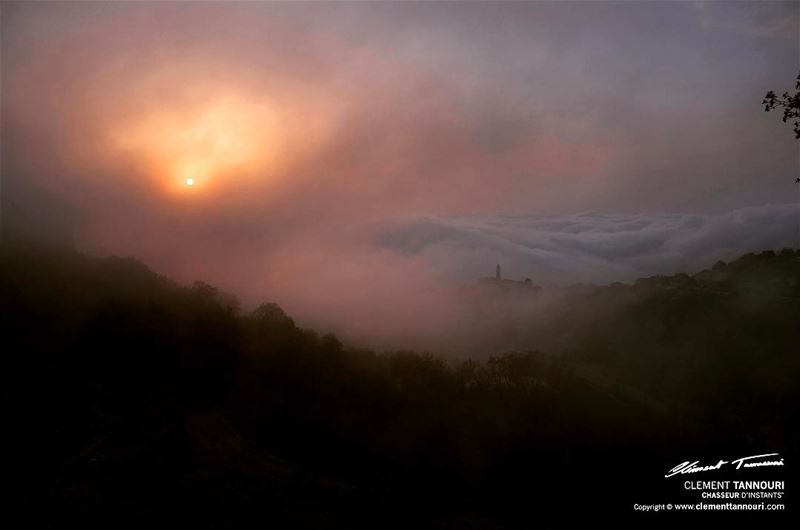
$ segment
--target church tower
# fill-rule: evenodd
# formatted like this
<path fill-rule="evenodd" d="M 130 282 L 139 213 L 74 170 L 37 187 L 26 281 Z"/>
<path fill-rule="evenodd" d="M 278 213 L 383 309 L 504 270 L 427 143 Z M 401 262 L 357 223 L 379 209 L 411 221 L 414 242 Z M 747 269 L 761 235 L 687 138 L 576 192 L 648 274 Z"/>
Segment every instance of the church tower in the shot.
<path fill-rule="evenodd" d="M 501 267 L 498 263 L 496 266 L 496 280 L 501 280 Z"/>

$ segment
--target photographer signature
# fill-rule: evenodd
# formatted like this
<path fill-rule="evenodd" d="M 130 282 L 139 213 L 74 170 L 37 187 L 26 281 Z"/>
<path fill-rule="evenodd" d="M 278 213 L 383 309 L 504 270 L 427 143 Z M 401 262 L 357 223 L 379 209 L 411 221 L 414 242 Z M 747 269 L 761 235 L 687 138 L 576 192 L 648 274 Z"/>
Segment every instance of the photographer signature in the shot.
<path fill-rule="evenodd" d="M 686 461 L 672 468 L 664 478 L 668 478 L 675 475 L 718 470 L 729 464 L 735 466 L 735 469 L 759 467 L 780 466 L 784 466 L 784 458 L 767 460 L 762 460 L 771 457 L 777 457 L 780 453 L 769 453 L 767 454 L 753 455 L 730 461 L 720 459 L 716 464 L 712 465 L 700 466 L 698 461 L 691 462 Z"/>

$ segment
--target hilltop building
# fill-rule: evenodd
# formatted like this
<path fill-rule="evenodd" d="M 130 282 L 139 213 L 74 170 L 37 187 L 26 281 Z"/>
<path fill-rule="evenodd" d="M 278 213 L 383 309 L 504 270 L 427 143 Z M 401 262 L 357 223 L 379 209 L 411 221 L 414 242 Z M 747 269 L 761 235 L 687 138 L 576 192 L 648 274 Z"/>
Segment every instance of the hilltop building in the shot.
<path fill-rule="evenodd" d="M 503 279 L 501 266 L 498 262 L 495 269 L 495 273 L 494 277 L 485 277 L 478 279 L 479 283 L 500 286 L 506 288 L 524 288 L 536 290 L 542 289 L 539 285 L 535 285 L 529 277 L 522 280 Z"/>

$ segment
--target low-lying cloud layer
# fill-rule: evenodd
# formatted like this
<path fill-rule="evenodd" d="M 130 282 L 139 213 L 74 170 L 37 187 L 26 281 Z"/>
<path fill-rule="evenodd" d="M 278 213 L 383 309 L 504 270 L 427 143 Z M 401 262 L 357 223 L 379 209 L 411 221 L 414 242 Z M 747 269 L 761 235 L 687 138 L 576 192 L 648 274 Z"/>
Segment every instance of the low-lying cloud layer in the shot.
<path fill-rule="evenodd" d="M 434 267 L 464 280 L 493 274 L 495 262 L 501 263 L 507 276 L 519 278 L 530 277 L 540 282 L 553 283 L 630 281 L 643 276 L 697 271 L 719 260 L 733 259 L 747 252 L 796 246 L 799 236 L 798 205 L 782 204 L 743 208 L 720 214 L 659 214 L 620 215 L 589 213 L 561 216 L 512 216 L 426 217 L 408 221 L 381 234 L 378 240 L 381 245 L 405 255 L 424 259 Z"/>
<path fill-rule="evenodd" d="M 556 216 L 526 215 L 507 216 L 487 215 L 448 217 L 425 216 L 366 226 L 356 235 L 332 235 L 328 242 L 293 240 L 264 258 L 264 273 L 258 283 L 249 283 L 251 292 L 279 302 L 303 324 L 323 330 L 333 330 L 350 340 L 378 347 L 427 349 L 454 354 L 482 352 L 518 345 L 503 326 L 534 326 L 541 312 L 559 299 L 560 286 L 581 283 L 631 282 L 641 277 L 682 272 L 693 273 L 712 266 L 717 260 L 732 260 L 748 252 L 796 246 L 798 234 L 798 205 L 782 204 L 743 208 L 720 214 L 643 214 L 633 215 L 588 213 Z M 502 264 L 504 277 L 519 280 L 526 278 L 546 287 L 541 293 L 523 289 L 510 297 L 488 285 L 478 286 L 479 278 L 494 275 L 496 263 Z"/>

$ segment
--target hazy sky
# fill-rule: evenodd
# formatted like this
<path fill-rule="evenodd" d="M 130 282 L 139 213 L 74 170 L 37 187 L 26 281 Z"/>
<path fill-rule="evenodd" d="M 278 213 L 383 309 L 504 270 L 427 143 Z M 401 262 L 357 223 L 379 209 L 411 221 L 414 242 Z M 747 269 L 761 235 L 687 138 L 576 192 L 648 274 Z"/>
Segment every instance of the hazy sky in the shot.
<path fill-rule="evenodd" d="M 433 294 L 445 280 L 465 280 L 505 259 L 514 275 L 565 280 L 608 280 L 698 265 L 704 259 L 793 242 L 795 226 L 785 206 L 797 198 L 798 144 L 777 114 L 765 114 L 760 104 L 766 90 L 790 90 L 800 67 L 800 2 L 339 3 L 2 2 L 2 191 L 4 227 L 68 237 L 88 252 L 135 255 L 160 272 L 188 281 L 199 277 L 239 293 L 246 301 L 274 299 L 305 320 L 340 328 L 357 319 L 394 320 L 403 334 L 409 316 L 436 312 L 447 304 Z M 575 241 L 595 241 L 598 233 L 618 234 L 596 247 L 586 243 L 581 262 L 553 226 L 570 226 Z M 695 247 L 681 239 L 697 221 L 706 227 L 729 223 Z M 610 224 L 575 223 L 576 213 L 617 214 Z M 666 222 L 663 213 L 690 220 L 688 225 Z M 745 216 L 749 237 L 737 238 Z"/>

